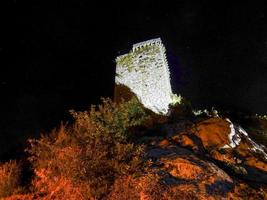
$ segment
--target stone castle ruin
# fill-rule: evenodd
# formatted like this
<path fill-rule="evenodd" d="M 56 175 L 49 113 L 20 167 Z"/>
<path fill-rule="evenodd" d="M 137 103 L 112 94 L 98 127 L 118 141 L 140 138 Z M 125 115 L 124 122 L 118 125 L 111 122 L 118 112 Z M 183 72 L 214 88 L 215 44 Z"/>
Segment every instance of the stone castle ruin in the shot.
<path fill-rule="evenodd" d="M 165 52 L 165 48 L 160 38 L 144 41 L 133 45 L 131 50 L 129 53 L 116 57 L 116 77 L 115 79 L 116 87 L 121 86 L 127 87 L 132 93 L 134 93 L 141 103 L 147 108 L 158 114 L 166 115 L 169 110 L 169 105 L 181 100 L 181 98 L 174 94 L 172 92 L 170 80 L 170 74 Z M 123 94 L 116 94 L 117 92 L 115 88 L 115 96 L 123 96 Z"/>

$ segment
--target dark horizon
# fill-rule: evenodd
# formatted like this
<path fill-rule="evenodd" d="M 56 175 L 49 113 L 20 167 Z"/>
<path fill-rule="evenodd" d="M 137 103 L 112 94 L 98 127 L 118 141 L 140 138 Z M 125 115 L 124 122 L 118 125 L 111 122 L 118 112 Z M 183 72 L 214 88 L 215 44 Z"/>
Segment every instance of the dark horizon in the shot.
<path fill-rule="evenodd" d="M 0 75 L 0 89 L 2 101 L 1 108 L 2 114 L 0 126 L 2 133 L 1 140 L 5 141 L 20 134 L 32 133 L 33 135 L 58 125 L 61 120 L 66 121 L 71 120 L 68 109 L 84 110 L 88 108 L 90 104 L 98 103 L 101 97 L 113 96 L 115 67 L 115 57 L 131 49 L 131 44 L 160 36 L 167 50 L 167 56 L 171 70 L 173 89 L 189 100 L 198 108 L 214 108 L 263 114 L 267 113 L 267 46 L 266 7 L 260 4 L 238 3 L 203 1 L 196 3 L 188 1 L 169 2 L 153 1 L 134 2 L 128 5 L 116 3 L 110 5 L 102 3 L 94 5 L 85 0 L 75 1 L 24 1 L 10 1 L 6 7 L 8 14 L 4 27 L 5 33 L 0 50 L 2 57 L 2 65 Z"/>

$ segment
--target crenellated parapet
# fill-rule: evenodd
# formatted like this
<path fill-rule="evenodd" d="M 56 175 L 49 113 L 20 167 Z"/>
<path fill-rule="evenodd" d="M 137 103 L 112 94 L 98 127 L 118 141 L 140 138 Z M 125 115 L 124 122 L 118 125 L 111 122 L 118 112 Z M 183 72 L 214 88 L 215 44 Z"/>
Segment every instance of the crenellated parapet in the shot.
<path fill-rule="evenodd" d="M 155 38 L 157 39 L 153 39 L 138 43 L 134 44 L 132 50 L 135 51 L 143 48 L 147 46 L 157 45 L 160 46 L 160 47 L 165 49 L 163 45 L 162 46 L 162 42 L 160 38 Z"/>

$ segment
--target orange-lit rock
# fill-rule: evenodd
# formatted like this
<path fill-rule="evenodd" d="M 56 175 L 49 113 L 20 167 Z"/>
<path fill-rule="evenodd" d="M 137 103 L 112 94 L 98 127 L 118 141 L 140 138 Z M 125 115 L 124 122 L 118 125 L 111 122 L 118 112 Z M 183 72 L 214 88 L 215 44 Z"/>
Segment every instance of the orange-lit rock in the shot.
<path fill-rule="evenodd" d="M 165 148 L 163 147 L 167 147 L 169 145 L 169 141 L 166 139 L 163 140 L 159 142 L 159 146 Z"/>
<path fill-rule="evenodd" d="M 181 134 L 173 136 L 172 138 L 175 142 L 176 143 L 180 144 L 181 146 L 188 147 L 192 147 L 197 146 L 193 143 L 195 142 L 185 133 L 181 133 Z"/>
<path fill-rule="evenodd" d="M 115 176 L 107 193 L 104 199 L 111 200 L 130 200 L 134 199 L 145 200 L 226 200 L 240 200 L 244 199 L 261 200 L 267 199 L 267 164 L 265 158 L 264 147 L 255 143 L 243 129 L 228 120 L 216 117 L 208 119 L 194 124 L 190 126 L 185 126 L 184 122 L 177 122 L 177 124 L 171 124 L 159 130 L 159 134 L 157 136 L 157 129 L 151 131 L 152 133 L 142 137 L 139 142 L 147 145 L 145 151 L 144 159 L 145 165 L 141 170 L 132 174 L 122 174 Z M 39 193 L 26 195 L 15 195 L 7 199 L 11 200 L 20 199 L 56 199 L 88 199 L 86 192 L 90 193 L 90 188 L 86 182 L 75 183 L 63 176 L 57 177 L 53 179 L 49 179 L 47 175 L 50 171 L 40 170 L 35 172 L 38 178 L 32 183 Z M 75 156 L 71 157 L 72 154 L 76 156 L 80 149 L 70 148 L 64 148 L 56 154 L 58 155 L 57 159 L 65 159 L 64 155 L 68 155 L 68 159 L 75 162 Z M 236 134 L 237 139 L 235 144 L 231 146 L 231 133 Z M 161 134 L 167 131 L 172 132 L 178 130 L 176 134 Z"/>
<path fill-rule="evenodd" d="M 170 145 L 166 148 L 154 147 L 148 150 L 147 159 L 152 159 L 153 161 L 151 167 L 144 174 L 137 178 L 131 177 L 123 177 L 115 182 L 113 189 L 108 200 L 137 199 L 151 200 L 164 199 L 172 200 L 179 199 L 197 199 L 201 200 L 208 199 L 222 199 L 227 197 L 228 193 L 234 189 L 234 184 L 232 179 L 225 172 L 209 161 L 200 159 L 191 152 L 182 148 Z"/>
<path fill-rule="evenodd" d="M 267 175 L 265 174 L 267 171 L 266 154 L 264 151 L 263 147 L 254 142 L 245 131 L 241 127 L 234 125 L 231 121 L 216 117 L 217 118 L 211 118 L 198 123 L 191 127 L 189 130 L 178 133 L 172 136 L 173 143 L 177 144 L 184 147 L 188 148 L 199 154 L 201 154 L 220 162 L 231 169 L 236 173 L 240 173 L 245 174 L 248 180 L 259 181 L 267 183 Z M 232 142 L 229 134 L 236 134 L 231 137 L 236 140 L 232 148 L 230 143 Z M 261 179 L 257 180 L 256 176 L 261 176 Z"/>
<path fill-rule="evenodd" d="M 174 177 L 187 180 L 195 180 L 199 178 L 201 175 L 202 177 L 204 173 L 203 169 L 189 160 L 187 159 L 176 157 L 178 158 L 169 159 L 163 158 L 159 160 L 165 165 L 164 168 Z"/>
<path fill-rule="evenodd" d="M 211 151 L 210 151 L 209 155 L 216 160 L 232 164 L 236 164 L 236 160 L 234 158 L 231 153 L 225 153 L 223 154 L 221 153 L 217 150 L 213 150 Z"/>
<path fill-rule="evenodd" d="M 205 149 L 209 150 L 210 149 L 214 149 L 218 148 L 218 149 L 229 143 L 228 139 L 229 131 L 230 133 L 229 123 L 226 121 L 220 118 L 212 118 L 201 122 L 194 127 L 192 127 L 191 132 L 195 134 L 201 141 Z"/>
<path fill-rule="evenodd" d="M 254 167 L 263 171 L 267 173 L 267 165 L 266 163 L 261 161 L 258 159 L 254 157 L 250 157 L 245 160 L 245 164 L 249 166 Z"/>

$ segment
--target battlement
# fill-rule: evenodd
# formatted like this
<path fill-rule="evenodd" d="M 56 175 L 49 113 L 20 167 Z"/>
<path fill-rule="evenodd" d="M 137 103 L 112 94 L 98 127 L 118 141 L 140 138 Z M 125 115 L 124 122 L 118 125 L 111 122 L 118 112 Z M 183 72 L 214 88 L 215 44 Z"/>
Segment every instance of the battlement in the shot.
<path fill-rule="evenodd" d="M 145 47 L 148 46 L 156 45 L 161 46 L 163 47 L 162 42 L 160 38 L 154 38 L 156 39 L 152 39 L 142 42 L 138 42 L 140 43 L 133 44 L 132 50 L 135 51 L 137 50 Z"/>

